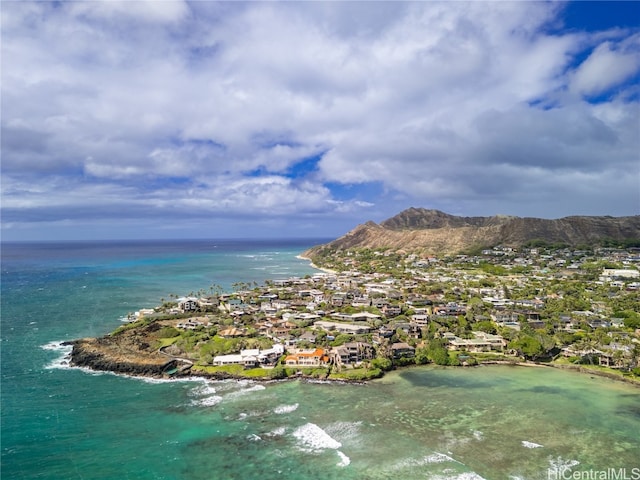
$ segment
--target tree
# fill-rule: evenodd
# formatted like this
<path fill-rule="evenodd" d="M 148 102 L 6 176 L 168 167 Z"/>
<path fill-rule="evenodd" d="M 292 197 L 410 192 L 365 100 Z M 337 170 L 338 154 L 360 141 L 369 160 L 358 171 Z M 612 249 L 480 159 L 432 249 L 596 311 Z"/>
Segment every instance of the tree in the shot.
<path fill-rule="evenodd" d="M 523 356 L 527 359 L 535 359 L 544 352 L 543 344 L 537 339 L 532 336 L 527 335 L 525 336 L 521 336 L 517 339 L 513 341 L 509 344 L 509 348 L 516 350 L 519 354 Z"/>
<path fill-rule="evenodd" d="M 415 353 L 415 363 L 419 365 L 423 365 L 428 363 L 429 361 L 429 357 L 427 348 L 418 348 Z"/>
<path fill-rule="evenodd" d="M 372 367 L 375 368 L 379 369 L 383 371 L 387 371 L 391 370 L 393 366 L 392 361 L 388 358 L 382 357 L 378 357 L 374 359 L 371 362 Z"/>
<path fill-rule="evenodd" d="M 484 321 L 482 321 L 478 322 L 473 325 L 473 330 L 478 331 L 480 331 L 491 334 L 496 334 L 497 331 L 496 327 L 492 321 L 488 320 Z"/>
<path fill-rule="evenodd" d="M 286 369 L 282 364 L 277 364 L 269 373 L 269 377 L 273 379 L 282 379 L 287 377 L 288 375 Z"/>
<path fill-rule="evenodd" d="M 429 359 L 438 365 L 449 365 L 449 357 L 448 352 L 442 339 L 435 339 L 430 341 L 427 347 L 427 355 Z"/>

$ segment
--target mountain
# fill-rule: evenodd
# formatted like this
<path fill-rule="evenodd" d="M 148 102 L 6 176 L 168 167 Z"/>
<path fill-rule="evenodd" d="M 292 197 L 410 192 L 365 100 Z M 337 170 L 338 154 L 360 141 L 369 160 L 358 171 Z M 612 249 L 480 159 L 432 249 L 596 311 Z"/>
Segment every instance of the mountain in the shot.
<path fill-rule="evenodd" d="M 628 243 L 636 241 L 640 243 L 640 215 L 624 217 L 596 216 L 573 216 L 556 219 L 525 218 L 501 215 L 486 217 L 463 217 L 451 215 L 440 211 L 420 208 L 410 208 L 378 224 L 371 221 L 358 226 L 343 236 L 327 244 L 314 247 L 306 252 L 303 256 L 313 259 L 320 251 L 328 249 L 341 250 L 356 248 L 386 248 L 437 255 L 452 254 L 500 245 L 518 247 L 534 242 L 548 244 L 565 244 L 569 246 L 605 244 L 612 242 Z"/>

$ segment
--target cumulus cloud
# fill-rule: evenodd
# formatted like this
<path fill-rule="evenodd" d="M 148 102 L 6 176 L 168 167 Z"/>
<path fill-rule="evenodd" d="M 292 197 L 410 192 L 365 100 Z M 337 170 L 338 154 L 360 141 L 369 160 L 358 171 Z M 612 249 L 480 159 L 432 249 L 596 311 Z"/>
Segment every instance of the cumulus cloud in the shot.
<path fill-rule="evenodd" d="M 559 28 L 564 5 L 546 2 L 315 2 L 309 3 L 117 2 L 12 2 L 2 6 L 2 149 L 3 217 L 15 225 L 51 218 L 90 218 L 93 211 L 108 219 L 123 215 L 140 218 L 233 216 L 237 218 L 311 218 L 355 224 L 372 217 L 379 220 L 411 205 L 446 209 L 452 213 L 488 215 L 498 212 L 549 217 L 565 214 L 638 214 L 638 185 L 629 178 L 638 168 L 638 75 L 640 71 L 640 32 L 620 29 L 595 32 Z"/>
<path fill-rule="evenodd" d="M 598 45 L 589 56 L 576 70 L 570 84 L 571 89 L 583 95 L 596 95 L 617 86 L 638 72 L 640 68 L 640 35 L 637 34 L 618 43 L 607 41 Z"/>

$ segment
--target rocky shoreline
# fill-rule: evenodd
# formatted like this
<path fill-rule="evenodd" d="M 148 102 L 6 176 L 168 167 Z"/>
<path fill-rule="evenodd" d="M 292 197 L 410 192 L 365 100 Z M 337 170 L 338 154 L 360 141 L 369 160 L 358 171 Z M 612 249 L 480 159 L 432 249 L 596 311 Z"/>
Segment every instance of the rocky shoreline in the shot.
<path fill-rule="evenodd" d="M 167 357 L 143 355 L 135 355 L 122 353 L 118 355 L 106 351 L 112 347 L 101 338 L 88 338 L 64 343 L 71 346 L 70 366 L 84 367 L 98 371 L 107 371 L 121 374 L 151 377 L 161 377 L 177 363 L 175 359 L 168 359 Z"/>
<path fill-rule="evenodd" d="M 190 368 L 179 368 L 188 366 L 183 359 L 163 355 L 158 352 L 150 353 L 123 352 L 121 348 L 115 348 L 114 343 L 108 336 L 99 338 L 88 338 L 62 343 L 73 347 L 69 359 L 69 366 L 84 368 L 96 371 L 109 372 L 129 376 L 159 379 L 164 378 L 203 378 L 213 380 L 250 380 L 263 383 L 269 383 L 278 381 L 297 380 L 333 383 L 364 384 L 366 381 L 345 379 L 319 378 L 308 375 L 301 374 L 275 379 L 267 376 L 263 377 L 251 377 L 224 372 L 209 372 L 200 370 L 194 371 Z"/>
<path fill-rule="evenodd" d="M 333 379 L 328 377 L 320 378 L 299 374 L 279 379 L 267 377 L 250 377 L 223 372 L 208 372 L 199 370 L 194 372 L 191 368 L 180 369 L 182 359 L 170 357 L 156 352 L 151 353 L 115 352 L 112 341 L 107 337 L 100 338 L 88 338 L 63 343 L 72 346 L 70 361 L 70 366 L 87 368 L 91 370 L 109 372 L 130 376 L 153 378 L 204 378 L 214 380 L 249 380 L 265 383 L 280 381 L 298 380 L 325 383 L 366 384 L 368 380 Z M 640 387 L 640 381 L 605 371 L 588 369 L 578 365 L 545 364 L 512 359 L 514 360 L 489 360 L 479 362 L 478 366 L 502 365 L 520 367 L 555 368 L 574 371 L 583 374 L 607 378 Z M 167 372 L 177 370 L 172 376 Z M 475 368 L 463 366 L 460 368 Z"/>

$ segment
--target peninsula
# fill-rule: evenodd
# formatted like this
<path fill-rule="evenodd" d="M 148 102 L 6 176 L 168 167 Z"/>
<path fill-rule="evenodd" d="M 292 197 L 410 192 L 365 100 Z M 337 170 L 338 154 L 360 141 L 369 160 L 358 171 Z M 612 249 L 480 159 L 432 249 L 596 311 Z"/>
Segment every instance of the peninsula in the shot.
<path fill-rule="evenodd" d="M 474 366 L 480 363 L 538 364 L 577 369 L 630 381 L 640 382 L 640 235 L 634 239 L 637 217 L 611 220 L 617 226 L 605 229 L 605 236 L 589 233 L 592 242 L 580 245 L 538 238 L 509 245 L 496 245 L 463 253 L 434 255 L 422 246 L 399 248 L 395 245 L 376 247 L 339 242 L 313 248 L 303 255 L 324 271 L 302 278 L 266 281 L 263 285 L 238 284 L 227 294 L 218 288 L 162 299 L 159 305 L 130 314 L 130 321 L 104 337 L 73 341 L 71 364 L 126 374 L 169 377 L 193 375 L 215 378 L 250 378 L 257 379 L 310 378 L 343 381 L 361 381 L 379 377 L 391 369 L 419 364 Z M 617 238 L 615 231 L 631 233 Z M 434 211 L 417 211 L 432 217 Z"/>

